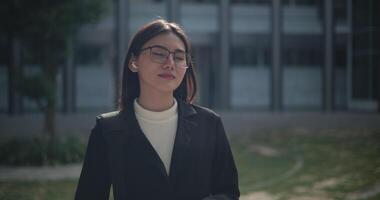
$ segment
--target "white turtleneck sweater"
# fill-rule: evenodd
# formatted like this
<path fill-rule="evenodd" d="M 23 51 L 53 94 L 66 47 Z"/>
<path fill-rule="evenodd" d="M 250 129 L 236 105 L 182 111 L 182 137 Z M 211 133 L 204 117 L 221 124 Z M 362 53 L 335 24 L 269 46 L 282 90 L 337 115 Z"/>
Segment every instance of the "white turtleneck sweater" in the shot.
<path fill-rule="evenodd" d="M 175 99 L 172 107 L 166 110 L 158 112 L 151 111 L 144 108 L 138 104 L 137 99 L 135 99 L 134 104 L 134 108 L 137 120 L 143 132 L 161 159 L 166 169 L 167 174 L 169 174 L 171 159 L 174 143 L 177 128 L 178 114 L 177 103 Z"/>

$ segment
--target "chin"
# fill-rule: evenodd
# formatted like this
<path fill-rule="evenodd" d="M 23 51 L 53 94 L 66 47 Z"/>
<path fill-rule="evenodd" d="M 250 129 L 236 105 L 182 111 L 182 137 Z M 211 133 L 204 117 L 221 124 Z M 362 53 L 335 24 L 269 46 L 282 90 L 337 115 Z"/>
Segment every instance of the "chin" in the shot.
<path fill-rule="evenodd" d="M 172 87 L 168 88 L 160 88 L 159 90 L 166 93 L 175 92 L 173 91 L 177 88 L 173 88 Z"/>
<path fill-rule="evenodd" d="M 166 93 L 170 92 L 174 92 L 174 90 L 178 88 L 179 85 L 162 85 L 161 87 L 157 88 L 159 90 Z"/>

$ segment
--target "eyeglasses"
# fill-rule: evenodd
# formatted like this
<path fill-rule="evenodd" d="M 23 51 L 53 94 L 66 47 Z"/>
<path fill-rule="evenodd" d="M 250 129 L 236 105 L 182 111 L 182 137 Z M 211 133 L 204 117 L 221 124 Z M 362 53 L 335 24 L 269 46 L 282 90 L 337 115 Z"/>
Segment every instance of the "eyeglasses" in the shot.
<path fill-rule="evenodd" d="M 165 64 L 170 56 L 170 54 L 173 54 L 173 58 L 176 68 L 186 69 L 188 68 L 187 63 L 187 53 L 181 50 L 176 50 L 173 52 L 170 51 L 165 47 L 159 45 L 155 45 L 153 46 L 147 47 L 140 50 L 140 52 L 147 50 L 150 50 L 150 57 L 153 62 L 160 64 Z"/>

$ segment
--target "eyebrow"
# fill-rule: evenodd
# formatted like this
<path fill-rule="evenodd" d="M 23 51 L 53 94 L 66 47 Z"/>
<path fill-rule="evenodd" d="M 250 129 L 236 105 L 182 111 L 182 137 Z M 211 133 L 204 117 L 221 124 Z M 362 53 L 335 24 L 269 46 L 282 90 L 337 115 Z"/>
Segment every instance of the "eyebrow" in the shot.
<path fill-rule="evenodd" d="M 151 47 L 160 47 L 166 49 L 170 51 L 170 49 L 164 46 L 160 45 L 156 44 L 158 45 L 151 45 Z M 185 53 L 185 50 L 180 49 L 176 48 L 178 49 L 174 49 L 174 52 L 179 52 L 177 51 Z"/>

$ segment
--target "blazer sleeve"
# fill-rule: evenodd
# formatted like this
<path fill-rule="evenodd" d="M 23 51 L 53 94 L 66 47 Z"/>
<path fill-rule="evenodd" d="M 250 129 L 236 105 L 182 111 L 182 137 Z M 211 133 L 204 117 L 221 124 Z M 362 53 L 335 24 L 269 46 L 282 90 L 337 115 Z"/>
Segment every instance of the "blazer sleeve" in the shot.
<path fill-rule="evenodd" d="M 105 138 L 102 134 L 100 122 L 102 120 L 98 116 L 95 127 L 92 130 L 90 135 L 86 153 L 75 196 L 75 200 L 89 200 L 87 199 L 96 200 L 108 200 L 109 196 L 111 181 L 109 170 Z"/>
<path fill-rule="evenodd" d="M 214 160 L 213 161 L 211 187 L 212 192 L 212 196 L 207 197 L 203 200 L 235 200 L 239 199 L 240 193 L 238 185 L 238 174 L 228 140 L 220 117 L 218 117 L 216 125 L 216 140 Z"/>

